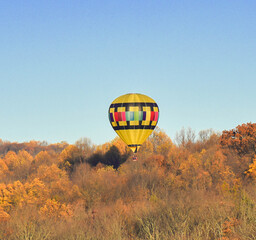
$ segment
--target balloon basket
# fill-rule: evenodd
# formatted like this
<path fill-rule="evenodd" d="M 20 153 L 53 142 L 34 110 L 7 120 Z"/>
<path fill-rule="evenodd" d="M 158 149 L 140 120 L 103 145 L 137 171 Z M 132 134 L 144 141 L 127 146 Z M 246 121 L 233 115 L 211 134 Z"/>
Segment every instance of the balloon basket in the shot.
<path fill-rule="evenodd" d="M 137 161 L 138 160 L 137 155 L 134 154 L 132 158 L 132 161 Z"/>

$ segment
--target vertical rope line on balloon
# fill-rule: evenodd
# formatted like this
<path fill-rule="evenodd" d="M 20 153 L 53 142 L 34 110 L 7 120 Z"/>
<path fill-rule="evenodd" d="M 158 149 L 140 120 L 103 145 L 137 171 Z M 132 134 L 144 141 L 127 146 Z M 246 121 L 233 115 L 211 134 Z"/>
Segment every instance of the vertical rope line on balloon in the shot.
<path fill-rule="evenodd" d="M 131 94 L 127 96 L 127 99 L 131 99 L 132 99 L 132 100 L 131 100 L 132 103 L 133 102 L 135 101 L 132 101 L 133 100 L 135 99 L 133 99 L 132 98 L 134 97 L 134 94 L 131 93 Z M 132 135 L 130 131 L 127 131 L 127 135 L 129 136 L 129 141 L 130 139 L 132 143 Z M 129 111 L 130 113 L 130 107 L 132 104 L 127 105 L 129 106 L 128 112 Z M 128 100 L 126 101 L 128 102 Z M 129 102 L 130 103 L 130 100 Z"/>
<path fill-rule="evenodd" d="M 127 131 L 123 131 L 123 134 L 122 131 L 120 131 L 120 133 L 122 136 L 124 143 L 125 141 L 125 137 L 123 136 L 127 135 Z M 123 107 L 125 102 L 129 102 L 127 101 L 128 97 L 127 95 L 123 100 L 122 104 L 121 102 L 121 107 Z M 126 130 L 126 126 L 124 124 L 122 127 L 122 130 Z M 125 119 L 126 121 L 127 126 L 128 124 L 128 123 L 127 119 Z M 125 108 L 125 113 L 127 110 L 125 106 Z M 129 134 L 129 131 L 128 132 Z"/>
<path fill-rule="evenodd" d="M 143 137 L 144 139 L 145 127 L 146 125 L 145 124 L 141 126 L 143 126 L 143 129 L 142 129 L 140 137 L 139 142 L 142 142 Z M 145 106 L 146 108 L 147 106 L 146 101 L 144 97 L 143 98 L 143 102 Z M 143 106 L 141 106 L 142 113 L 143 115 Z"/>
<path fill-rule="evenodd" d="M 139 102 L 138 95 L 137 94 L 133 94 L 133 101 L 134 103 Z M 135 142 L 136 140 L 135 144 L 137 144 L 138 138 L 137 140 L 138 136 L 138 134 L 136 138 L 134 136 Z M 133 130 L 136 131 L 135 128 L 136 128 L 134 123 Z M 134 112 L 134 122 L 135 120 L 135 110 Z M 137 146 L 135 149 L 135 153 L 137 150 Z M 136 134 L 135 135 L 136 137 Z"/>

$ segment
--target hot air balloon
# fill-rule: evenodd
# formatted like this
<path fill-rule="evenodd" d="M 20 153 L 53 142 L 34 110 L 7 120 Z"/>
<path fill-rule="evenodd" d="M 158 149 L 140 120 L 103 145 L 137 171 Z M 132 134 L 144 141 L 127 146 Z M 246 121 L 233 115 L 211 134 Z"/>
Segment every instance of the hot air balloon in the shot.
<path fill-rule="evenodd" d="M 113 128 L 119 136 L 128 146 L 132 150 L 134 154 L 133 160 L 137 160 L 136 154 L 139 149 L 143 143 L 150 135 L 156 126 L 159 118 L 159 110 L 158 106 L 155 101 L 151 98 L 145 95 L 136 93 L 130 93 L 121 96 L 115 99 L 111 104 L 109 108 L 109 120 Z"/>

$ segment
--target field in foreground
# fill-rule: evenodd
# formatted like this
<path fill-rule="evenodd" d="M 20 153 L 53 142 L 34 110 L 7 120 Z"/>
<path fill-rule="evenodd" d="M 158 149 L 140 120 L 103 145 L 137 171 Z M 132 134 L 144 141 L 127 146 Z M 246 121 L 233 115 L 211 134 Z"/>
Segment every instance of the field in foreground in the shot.
<path fill-rule="evenodd" d="M 256 129 L 256 124 L 248 123 L 236 127 L 236 129 L 217 134 L 210 130 L 200 131 L 197 137 L 191 129 L 181 131 L 177 135 L 175 145 L 163 131 L 157 129 L 140 149 L 137 162 L 132 161 L 129 149 L 117 138 L 111 142 L 100 146 L 95 146 L 87 139 L 81 139 L 74 145 L 70 145 L 64 142 L 56 144 L 50 144 L 33 141 L 26 143 L 13 143 L 0 141 L 0 239 L 44 239 L 54 240 L 73 239 L 110 240 L 151 239 L 200 239 L 204 240 L 211 239 L 256 239 Z"/>

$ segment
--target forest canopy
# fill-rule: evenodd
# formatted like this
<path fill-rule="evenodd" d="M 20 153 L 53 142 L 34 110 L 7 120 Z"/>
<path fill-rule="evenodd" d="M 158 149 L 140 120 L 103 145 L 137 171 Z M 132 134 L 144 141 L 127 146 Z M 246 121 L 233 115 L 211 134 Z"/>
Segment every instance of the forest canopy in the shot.
<path fill-rule="evenodd" d="M 246 123 L 218 134 L 212 130 L 202 130 L 196 135 L 192 129 L 182 129 L 173 141 L 163 130 L 157 128 L 139 150 L 137 163 L 132 161 L 132 152 L 118 137 L 107 143 L 96 146 L 87 138 L 82 138 L 72 145 L 65 142 L 53 144 L 37 141 L 21 143 L 9 142 L 0 140 L 0 239 L 131 239 L 255 239 L 256 233 L 256 123 Z"/>

